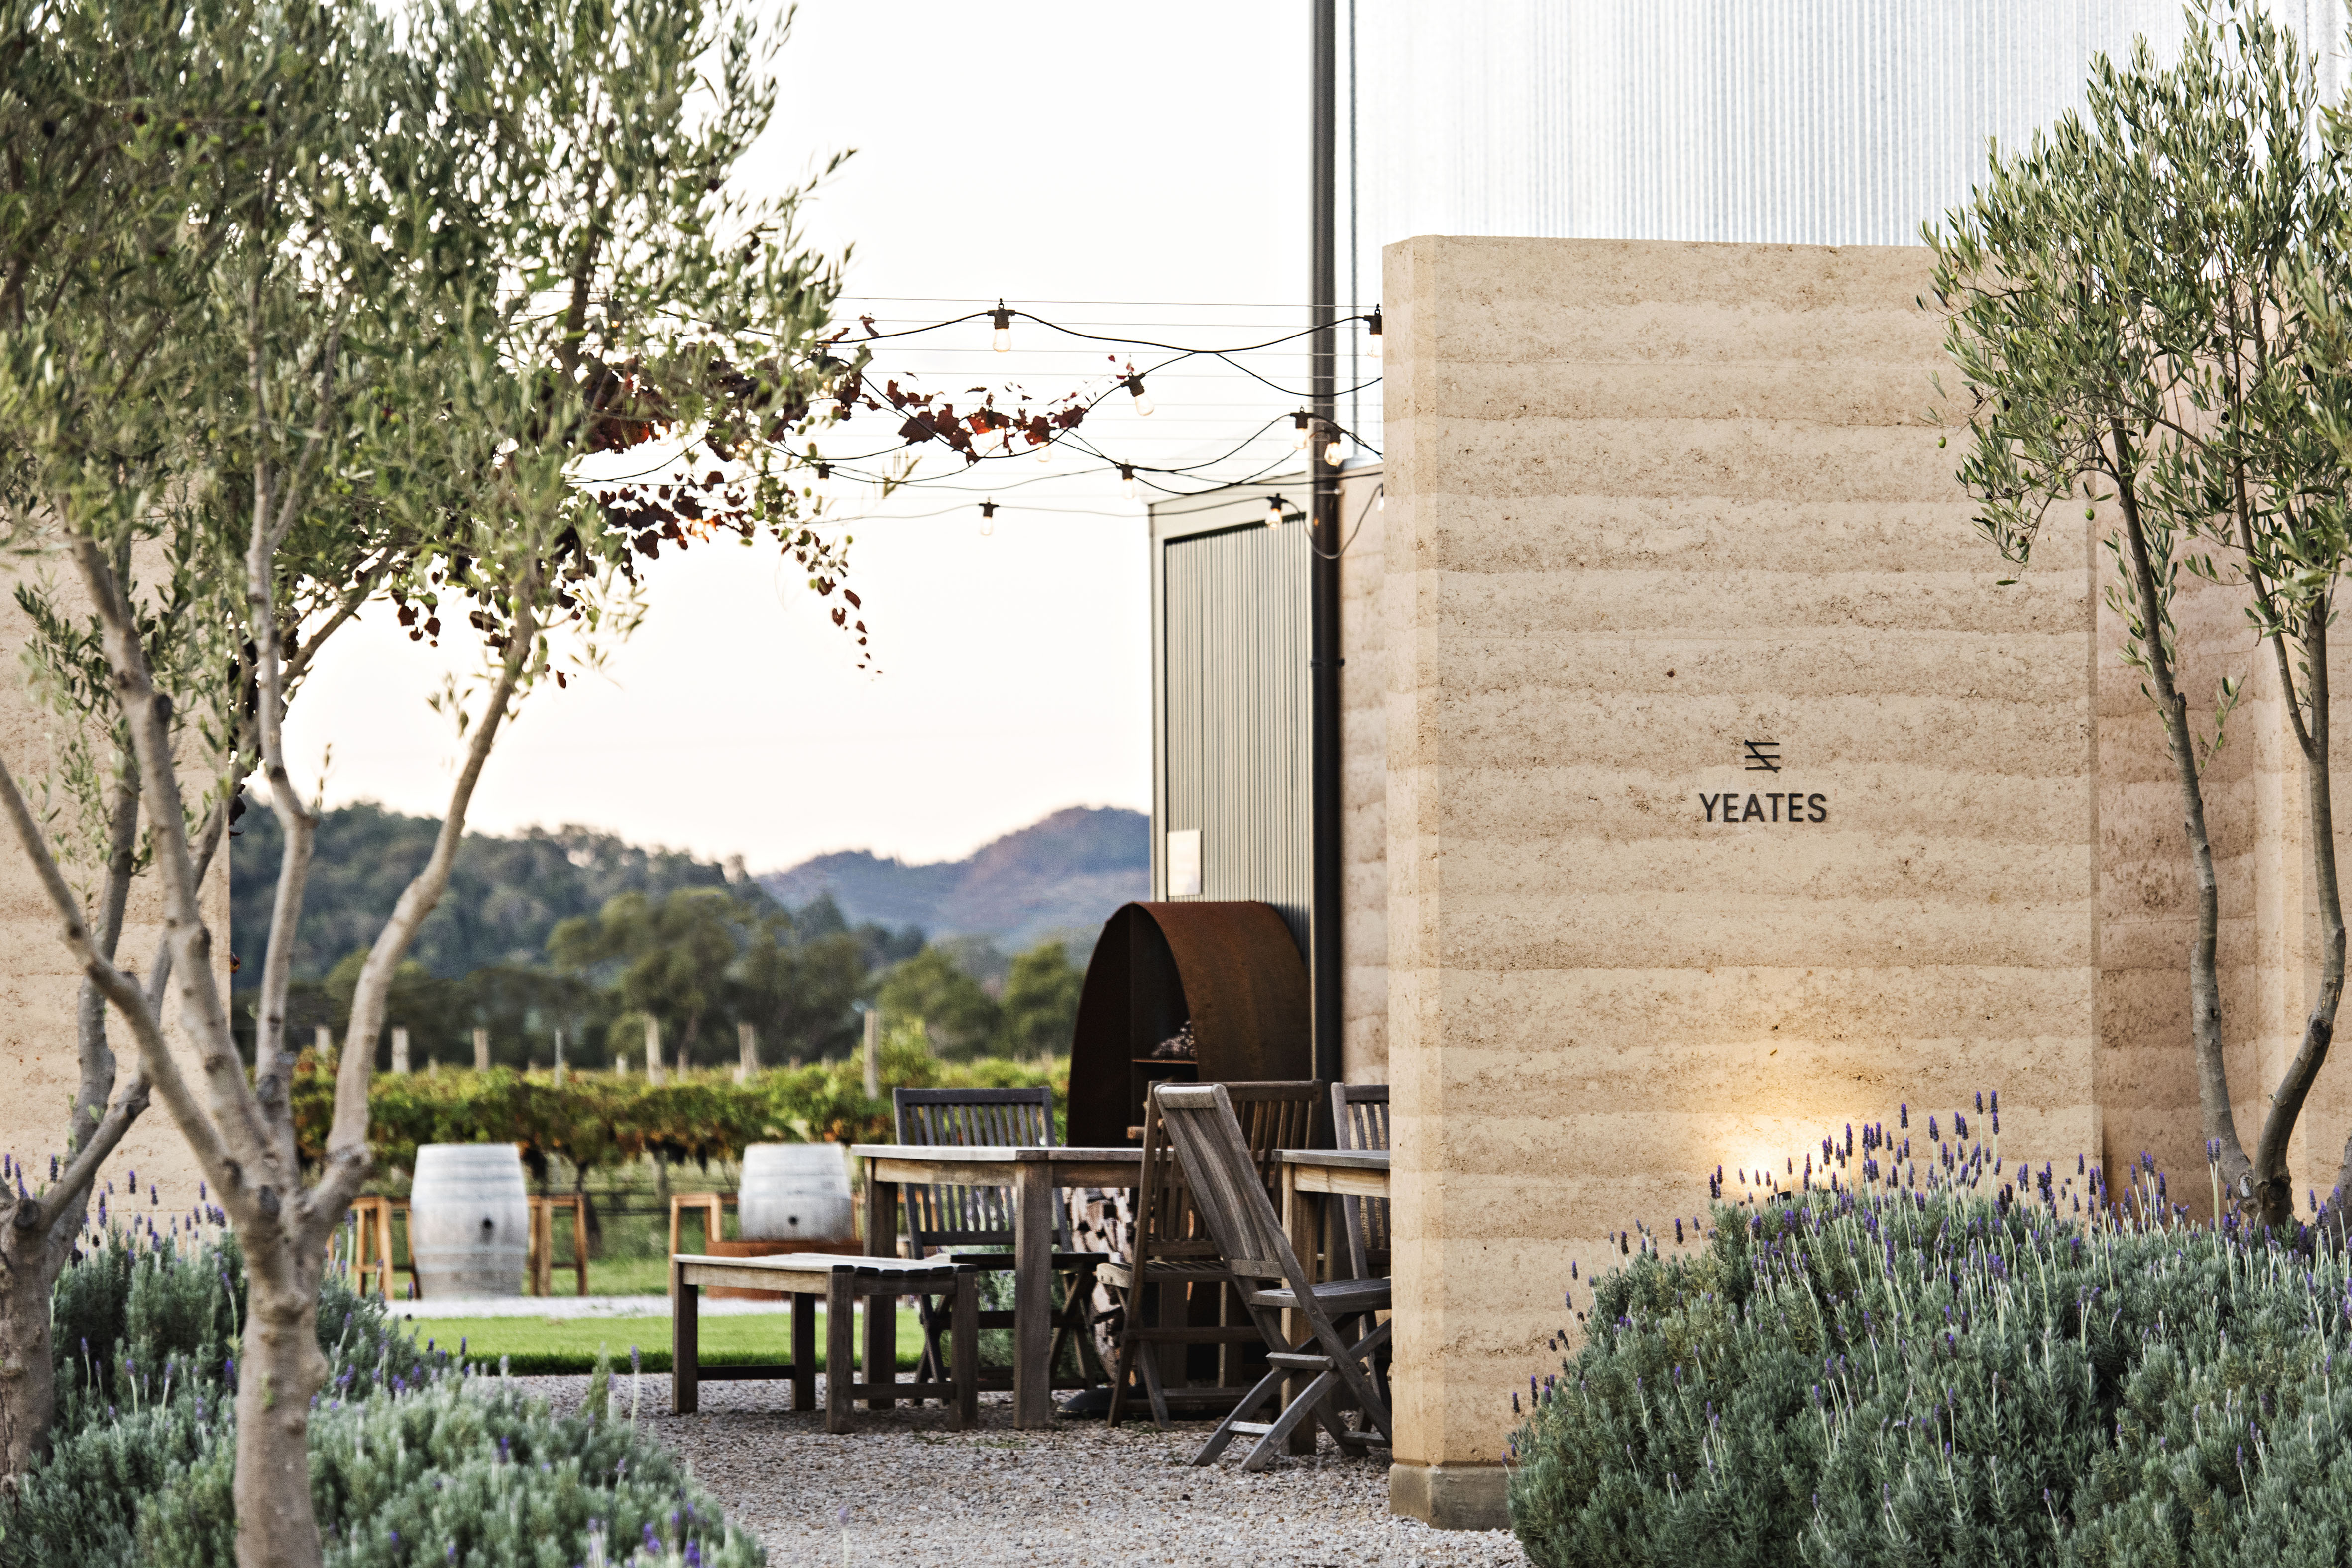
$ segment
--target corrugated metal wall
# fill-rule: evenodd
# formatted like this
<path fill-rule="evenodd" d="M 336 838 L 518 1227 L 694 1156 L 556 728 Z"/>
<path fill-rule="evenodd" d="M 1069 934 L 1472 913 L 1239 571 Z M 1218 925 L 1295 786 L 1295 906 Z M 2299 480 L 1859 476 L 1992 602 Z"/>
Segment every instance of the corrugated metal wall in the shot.
<path fill-rule="evenodd" d="M 2101 50 L 2124 58 L 2139 35 L 2168 58 L 2184 32 L 2180 0 L 1354 0 L 1360 140 L 1358 262 L 1367 289 L 1377 289 L 1380 247 L 1420 234 L 1816 244 L 1916 245 L 1921 224 L 1955 205 L 1982 176 L 1988 137 L 2016 145 L 2081 101 L 2089 62 Z M 2267 9 L 2318 51 L 2322 89 L 2337 97 L 2346 44 L 2344 0 L 2271 0 Z"/>
<path fill-rule="evenodd" d="M 1277 908 L 1305 951 L 1309 905 L 1309 552 L 1306 528 L 1254 526 L 1166 540 L 1161 550 L 1162 701 L 1160 832 L 1200 830 L 1202 900 L 1260 900 Z"/>

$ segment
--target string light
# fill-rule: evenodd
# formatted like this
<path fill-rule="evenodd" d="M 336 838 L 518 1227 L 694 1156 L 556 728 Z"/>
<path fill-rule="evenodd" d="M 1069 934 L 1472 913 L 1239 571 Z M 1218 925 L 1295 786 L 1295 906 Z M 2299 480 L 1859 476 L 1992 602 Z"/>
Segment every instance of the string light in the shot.
<path fill-rule="evenodd" d="M 1086 459 L 1079 467 L 1115 469 L 1120 473 L 1123 493 L 1131 499 L 1140 495 L 1140 471 L 1148 471 L 1183 482 L 1206 477 L 1201 471 L 1238 454 L 1249 442 L 1268 433 L 1265 425 L 1233 451 L 1205 461 L 1150 468 L 1133 461 L 1120 463 L 1075 434 L 1077 415 L 1092 410 L 1114 389 L 1125 387 L 1139 417 L 1153 415 L 1156 406 L 1146 388 L 1146 375 L 1197 356 L 1218 360 L 1277 391 L 1284 391 L 1278 381 L 1242 363 L 1236 356 L 1282 347 L 1321 329 L 1308 329 L 1232 347 L 1200 347 L 1128 337 L 1108 337 L 1073 325 L 1034 318 L 1049 331 L 1082 340 L 1162 351 L 1172 356 L 1168 362 L 1139 369 L 1131 363 L 1112 376 L 1112 386 L 1093 394 L 1073 393 L 1066 400 L 1071 407 L 1052 412 L 1055 422 L 1070 427 L 1072 451 Z M 926 440 L 945 439 L 950 450 L 962 453 L 967 460 L 1013 458 L 1032 426 L 1024 393 L 1020 416 L 999 437 L 992 453 L 984 445 L 995 432 L 985 423 L 969 438 L 955 427 L 969 421 L 951 417 L 942 419 L 928 411 L 930 398 L 910 393 L 901 395 L 898 382 L 890 383 L 888 410 L 870 392 L 877 373 L 868 372 L 860 383 L 854 383 L 849 397 L 877 413 L 907 415 L 906 426 L 889 447 L 820 464 L 811 451 L 805 465 L 823 479 L 836 467 L 846 476 L 862 481 L 881 480 L 887 490 L 898 485 L 918 486 L 950 482 L 954 475 L 901 478 L 866 472 L 866 463 L 893 452 L 912 452 Z M 1309 455 L 1320 450 L 1327 464 L 1342 468 L 1349 447 L 1360 447 L 1375 458 L 1381 454 L 1358 434 L 1303 408 L 1293 415 L 1293 449 Z M 870 317 L 865 323 L 868 339 L 909 339 L 986 316 L 991 321 L 992 351 L 1010 352 L 1010 324 L 1014 312 L 1002 297 L 993 308 L 984 305 L 950 319 L 894 331 L 877 331 Z M 1029 445 L 1042 467 L 1053 464 L 1053 448 L 1064 444 L 1059 435 Z M 1365 323 L 1370 337 L 1377 340 L 1382 328 L 1378 306 L 1348 320 Z M 814 363 L 835 375 L 847 369 L 819 346 Z M 1266 465 L 1255 475 L 1238 476 L 1222 488 L 1235 489 L 1263 478 L 1276 465 Z M 1376 357 L 1381 345 L 1375 340 L 1367 346 Z M 845 399 L 841 413 L 855 412 L 851 402 Z M 1270 524 L 1280 527 L 1286 519 L 1270 518 Z M 1204 492 L 1171 489 L 1171 494 L 1199 494 Z M 860 384 L 868 389 L 862 396 L 856 388 Z M 829 342 L 848 336 L 846 329 Z M 1271 423 L 1278 427 L 1279 415 Z"/>
<path fill-rule="evenodd" d="M 1382 359 L 1382 338 L 1383 327 L 1381 310 L 1376 304 L 1368 317 L 1368 356 L 1375 361 Z"/>
<path fill-rule="evenodd" d="M 1283 498 L 1277 494 L 1269 498 L 1266 504 L 1265 523 L 1268 528 L 1280 528 L 1285 521 L 1285 507 Z"/>

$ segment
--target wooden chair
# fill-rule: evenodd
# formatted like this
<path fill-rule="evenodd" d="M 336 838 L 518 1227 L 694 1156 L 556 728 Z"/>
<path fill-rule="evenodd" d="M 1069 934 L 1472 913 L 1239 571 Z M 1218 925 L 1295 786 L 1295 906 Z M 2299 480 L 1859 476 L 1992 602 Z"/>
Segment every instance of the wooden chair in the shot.
<path fill-rule="evenodd" d="M 723 1207 L 735 1205 L 734 1194 L 711 1193 L 672 1194 L 669 1200 L 669 1251 L 674 1255 L 680 1252 L 683 1216 L 690 1212 L 702 1215 L 705 1246 L 723 1238 Z"/>
<path fill-rule="evenodd" d="M 361 1296 L 370 1292 L 370 1274 L 374 1275 L 373 1289 L 377 1294 L 390 1299 L 394 1291 L 393 1277 L 395 1271 L 406 1271 L 415 1279 L 414 1257 L 405 1264 L 395 1265 L 392 1226 L 396 1215 L 405 1230 L 409 1205 L 406 1199 L 363 1195 L 353 1200 L 352 1211 L 356 1226 L 353 1247 L 353 1287 Z"/>
<path fill-rule="evenodd" d="M 1334 1084 L 1330 1089 L 1336 1147 L 1340 1150 L 1390 1150 L 1389 1086 L 1382 1084 Z M 1353 1278 L 1382 1277 L 1389 1273 L 1391 1241 L 1389 1202 L 1385 1199 L 1343 1196 L 1340 1205 Z"/>
<path fill-rule="evenodd" d="M 1030 1089 L 892 1089 L 896 1142 L 909 1145 L 1055 1147 L 1051 1088 Z M 934 1184 L 904 1187 L 909 1258 L 919 1260 L 950 1248 L 983 1248 L 956 1253 L 955 1261 L 983 1272 L 1010 1273 L 1015 1266 L 1015 1234 L 1010 1188 Z M 1057 1205 L 1053 1268 L 1065 1278 L 1063 1301 L 1054 1312 L 1049 1366 L 1059 1366 L 1066 1344 L 1076 1348 L 1079 1376 L 1053 1383 L 1058 1389 L 1092 1387 L 1087 1370 L 1092 1337 L 1087 1314 L 1095 1268 L 1107 1260 L 1104 1255 L 1071 1247 L 1066 1216 Z M 940 1339 L 950 1327 L 945 1314 L 925 1300 L 919 1312 L 925 1342 L 922 1377 L 936 1382 L 947 1363 Z M 1003 1391 L 1013 1386 L 1012 1368 L 979 1371 L 981 1388 Z M 980 1327 L 1012 1328 L 1016 1319 L 1012 1310 L 982 1311 Z"/>
<path fill-rule="evenodd" d="M 1235 1321 L 1222 1288 L 1241 1288 L 1194 1212 L 1183 1174 L 1167 1144 L 1156 1100 L 1148 1100 L 1134 1234 L 1127 1260 L 1105 1262 L 1098 1276 L 1124 1294 L 1122 1321 L 1108 1424 L 1115 1427 L 1122 1418 L 1131 1382 L 1139 1373 L 1157 1426 L 1167 1428 L 1172 1394 L 1160 1352 L 1139 1351 L 1142 1346 L 1258 1343 L 1261 1335 L 1247 1319 Z M 1244 1139 L 1270 1194 L 1280 1183 L 1274 1151 L 1312 1146 L 1326 1084 L 1321 1080 L 1276 1080 L 1225 1085 L 1244 1130 Z M 1221 1286 L 1217 1323 L 1194 1325 L 1188 1321 L 1193 1287 Z M 1224 1407 L 1240 1395 L 1238 1387 L 1176 1390 L 1174 1402 Z"/>
<path fill-rule="evenodd" d="M 576 1277 L 576 1295 L 588 1295 L 588 1262 L 584 1194 L 577 1194 L 530 1197 L 529 1247 L 527 1262 L 531 1295 L 551 1297 L 553 1265 L 555 1215 L 566 1213 L 571 1219 L 573 1258 L 572 1266 Z M 672 1253 L 677 1251 L 673 1217 Z"/>
<path fill-rule="evenodd" d="M 1346 1452 L 1387 1444 L 1392 1432 L 1389 1410 L 1367 1367 L 1387 1343 L 1392 1328 L 1385 1321 L 1352 1342 L 1339 1331 L 1334 1320 L 1361 1317 L 1389 1309 L 1391 1290 L 1388 1279 L 1315 1282 L 1292 1248 L 1243 1132 L 1226 1086 L 1167 1083 L 1154 1091 L 1169 1138 L 1189 1184 L 1196 1211 L 1241 1286 L 1243 1301 L 1269 1350 L 1270 1370 L 1239 1402 L 1191 1461 L 1206 1466 L 1238 1435 L 1258 1437 L 1243 1468 L 1262 1470 L 1284 1447 L 1292 1432 L 1311 1415 Z M 1310 1372 L 1313 1377 L 1271 1423 L 1249 1420 L 1291 1378 Z M 1344 1424 L 1335 1396 L 1344 1393 L 1360 1408 L 1365 1425 L 1361 1430 Z M 1295 1345 L 1283 1332 L 1282 1312 L 1299 1312 L 1308 1331 Z"/>

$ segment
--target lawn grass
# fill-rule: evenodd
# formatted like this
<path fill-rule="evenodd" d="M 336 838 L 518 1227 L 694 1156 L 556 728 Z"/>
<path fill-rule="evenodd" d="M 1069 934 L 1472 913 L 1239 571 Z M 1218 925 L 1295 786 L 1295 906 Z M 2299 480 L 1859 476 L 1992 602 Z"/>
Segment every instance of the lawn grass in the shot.
<path fill-rule="evenodd" d="M 416 1340 L 448 1351 L 463 1344 L 466 1361 L 494 1371 L 502 1356 L 517 1376 L 592 1372 L 600 1351 L 610 1354 L 617 1371 L 627 1371 L 630 1347 L 637 1348 L 643 1371 L 666 1373 L 671 1367 L 671 1321 L 667 1315 L 623 1318 L 552 1319 L 530 1317 L 423 1318 L 407 1321 Z M 791 1358 L 789 1315 L 781 1312 L 699 1318 L 698 1359 L 708 1365 L 789 1362 Z M 917 1366 L 921 1346 L 919 1327 L 911 1310 L 898 1313 L 898 1365 L 904 1371 Z M 825 1337 L 823 1309 L 819 1309 L 816 1333 L 818 1366 L 824 1366 Z"/>
<path fill-rule="evenodd" d="M 589 1266 L 589 1295 L 667 1295 L 668 1261 L 661 1256 L 636 1258 L 592 1259 Z M 558 1264 L 551 1273 L 551 1294 L 567 1297 L 578 1295 L 576 1273 L 568 1261 Z"/>

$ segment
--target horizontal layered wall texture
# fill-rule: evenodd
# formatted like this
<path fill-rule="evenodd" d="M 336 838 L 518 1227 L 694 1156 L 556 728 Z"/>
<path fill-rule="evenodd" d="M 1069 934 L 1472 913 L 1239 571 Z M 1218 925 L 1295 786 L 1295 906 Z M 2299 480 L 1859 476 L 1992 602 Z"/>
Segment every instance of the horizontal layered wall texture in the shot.
<path fill-rule="evenodd" d="M 1709 1173 L 1801 1163 L 1826 1132 L 2000 1090 L 2009 1156 L 2098 1156 L 2095 605 L 2086 535 L 2063 540 L 2020 583 L 1977 531 L 1933 420 L 1941 326 L 1916 304 L 1929 274 L 1924 250 L 1421 237 L 1388 249 L 1384 581 L 1388 1061 L 1395 1109 L 1397 1506 L 1445 1523 L 1479 1523 L 1497 1510 L 1512 1399 L 1561 1322 L 1570 1261 L 1605 1268 L 1637 1221 L 1664 1233 L 1706 1211 Z"/>
<path fill-rule="evenodd" d="M 62 921 L 13 831 L 0 833 L 0 1147 L 39 1174 L 52 1154 L 62 1154 L 72 1097 L 79 1082 L 76 1014 L 82 975 L 62 936 Z M 37 701 L 26 687 L 22 658 L 31 628 L 8 581 L 0 584 L 0 752 L 30 796 L 71 810 L 58 768 L 62 721 Z M 158 1215 L 184 1215 L 199 1200 L 200 1174 L 193 1152 L 158 1097 L 105 1165 L 100 1191 L 110 1181 L 110 1216 L 123 1212 L 131 1173 L 139 1179 L 138 1208 Z M 147 973 L 163 932 L 161 885 L 152 871 L 135 882 L 117 956 L 124 967 Z M 205 883 L 204 905 L 224 997 L 229 986 L 228 852 L 224 845 Z M 167 1004 L 165 1027 L 192 1079 L 197 1072 L 194 1053 L 179 1026 L 176 1007 Z M 137 1048 L 119 1017 L 110 1017 L 110 1038 L 126 1074 Z M 95 868 L 68 867 L 76 887 L 94 889 L 99 879 Z M 61 603 L 74 597 L 67 584 L 58 589 Z"/>
<path fill-rule="evenodd" d="M 1386 1082 L 1388 1071 L 1388 899 L 1385 816 L 1387 797 L 1384 503 L 1383 479 L 1377 468 L 1347 472 L 1340 485 L 1341 711 L 1344 995 L 1342 1070 L 1350 1082 Z"/>

